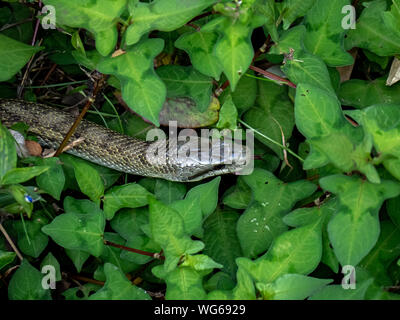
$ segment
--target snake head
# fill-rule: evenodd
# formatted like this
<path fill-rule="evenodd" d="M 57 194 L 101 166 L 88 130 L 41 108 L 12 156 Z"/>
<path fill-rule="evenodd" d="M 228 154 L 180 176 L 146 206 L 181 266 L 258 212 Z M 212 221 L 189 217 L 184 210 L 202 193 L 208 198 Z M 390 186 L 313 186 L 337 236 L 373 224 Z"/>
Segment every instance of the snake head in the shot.
<path fill-rule="evenodd" d="M 243 145 L 242 141 L 238 141 L 227 139 L 211 139 L 194 136 L 189 136 L 189 141 L 177 142 L 168 141 L 165 152 L 166 156 L 165 160 L 170 170 L 163 178 L 174 181 L 187 182 L 198 181 L 206 178 L 230 173 L 237 174 L 250 174 L 253 168 L 253 150 L 248 144 Z M 159 156 L 156 161 L 161 161 Z M 161 141 L 157 141 L 159 147 Z M 160 151 L 158 154 L 164 153 Z"/>

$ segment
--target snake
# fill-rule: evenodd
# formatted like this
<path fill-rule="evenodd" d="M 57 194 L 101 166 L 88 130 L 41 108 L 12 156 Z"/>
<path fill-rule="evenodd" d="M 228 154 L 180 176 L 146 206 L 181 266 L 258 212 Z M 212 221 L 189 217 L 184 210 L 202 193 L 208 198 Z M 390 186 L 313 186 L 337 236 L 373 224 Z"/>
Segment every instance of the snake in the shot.
<path fill-rule="evenodd" d="M 191 182 L 230 173 L 239 174 L 249 160 L 249 149 L 235 141 L 229 143 L 223 139 L 215 139 L 191 136 L 183 142 L 176 139 L 161 138 L 155 141 L 146 141 L 114 131 L 96 123 L 83 119 L 79 124 L 69 141 L 81 141 L 66 152 L 94 163 L 125 173 L 141 176 L 159 178 L 171 181 L 184 182 Z M 49 106 L 44 104 L 15 99 L 0 99 L 0 122 L 9 129 L 17 123 L 25 123 L 29 127 L 28 131 L 37 137 L 39 144 L 47 148 L 57 149 L 75 121 L 76 117 L 63 109 Z"/>

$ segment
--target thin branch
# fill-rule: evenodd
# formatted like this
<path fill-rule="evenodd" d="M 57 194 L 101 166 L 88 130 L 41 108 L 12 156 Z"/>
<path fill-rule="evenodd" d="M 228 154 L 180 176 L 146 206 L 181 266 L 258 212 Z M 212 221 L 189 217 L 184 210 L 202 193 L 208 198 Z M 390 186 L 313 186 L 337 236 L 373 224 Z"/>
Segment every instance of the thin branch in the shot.
<path fill-rule="evenodd" d="M 156 259 L 163 260 L 165 259 L 165 257 L 160 255 L 160 253 L 154 253 L 141 250 L 128 247 L 115 243 L 105 240 L 104 239 L 104 244 L 118 248 L 124 250 L 132 252 L 139 254 L 148 256 Z"/>
<path fill-rule="evenodd" d="M 293 88 L 296 88 L 296 85 L 287 79 L 281 77 L 275 74 L 262 69 L 254 66 L 250 66 L 249 68 L 265 76 L 269 79 L 281 82 Z"/>
<path fill-rule="evenodd" d="M 95 98 L 100 90 L 105 80 L 105 76 L 103 74 L 100 80 L 99 80 L 95 83 L 95 87 L 93 91 L 93 94 L 88 99 L 84 107 L 72 126 L 64 138 L 64 139 L 57 150 L 54 156 L 57 157 L 59 156 L 67 145 L 72 135 L 73 135 L 77 128 L 79 124 L 90 107 L 91 105 L 95 100 Z"/>
<path fill-rule="evenodd" d="M 23 260 L 23 256 L 22 255 L 19 251 L 5 229 L 4 228 L 2 224 L 0 222 L 0 230 L 3 234 L 7 241 L 14 251 L 18 257 L 21 261 Z"/>

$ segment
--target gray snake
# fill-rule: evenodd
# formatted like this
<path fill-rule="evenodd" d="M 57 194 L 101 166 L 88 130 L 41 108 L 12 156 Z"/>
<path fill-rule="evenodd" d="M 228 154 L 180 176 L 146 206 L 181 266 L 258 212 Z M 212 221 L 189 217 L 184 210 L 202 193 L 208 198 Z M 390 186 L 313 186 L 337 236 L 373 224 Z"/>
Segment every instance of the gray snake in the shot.
<path fill-rule="evenodd" d="M 70 140 L 73 141 L 79 138 L 83 141 L 66 152 L 103 166 L 127 173 L 143 176 L 162 178 L 167 180 L 184 182 L 195 181 L 210 177 L 228 173 L 234 173 L 239 171 L 243 168 L 247 154 L 246 148 L 234 142 L 231 146 L 222 140 L 212 141 L 210 139 L 206 142 L 208 154 L 204 155 L 204 150 L 199 147 L 205 138 L 194 138 L 189 141 L 194 148 L 195 157 L 191 156 L 176 157 L 174 153 L 170 154 L 167 150 L 174 150 L 181 151 L 184 145 L 188 148 L 188 143 L 172 143 L 168 140 L 151 142 L 141 140 L 110 130 L 105 127 L 83 119 Z M 39 143 L 44 146 L 56 149 L 60 144 L 75 120 L 72 114 L 43 104 L 11 99 L 0 99 L 0 120 L 3 125 L 10 127 L 16 123 L 21 122 L 28 124 L 30 132 L 38 137 Z M 229 150 L 228 156 L 224 156 L 223 150 Z M 160 148 L 162 141 L 167 148 Z M 221 153 L 217 154 L 213 151 L 217 150 Z M 169 148 L 175 145 L 176 149 Z M 160 149 L 163 154 L 159 155 Z"/>

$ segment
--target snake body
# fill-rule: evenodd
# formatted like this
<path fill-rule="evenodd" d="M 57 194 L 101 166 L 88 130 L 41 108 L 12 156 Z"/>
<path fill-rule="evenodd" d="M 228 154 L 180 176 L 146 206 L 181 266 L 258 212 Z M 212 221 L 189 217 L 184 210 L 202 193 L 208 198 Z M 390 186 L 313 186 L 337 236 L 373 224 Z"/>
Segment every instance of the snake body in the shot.
<path fill-rule="evenodd" d="M 148 142 L 115 132 L 95 123 L 83 119 L 75 132 L 71 137 L 70 142 L 79 139 L 83 141 L 66 152 L 100 165 L 131 174 L 145 176 L 162 178 L 167 180 L 184 182 L 200 180 L 209 177 L 227 173 L 237 172 L 243 165 L 244 151 L 242 147 L 239 152 L 231 153 L 230 158 L 214 157 L 211 152 L 209 157 L 198 159 L 186 158 L 180 159 L 167 153 L 160 157 L 156 155 L 148 156 L 148 150 L 163 141 Z M 74 122 L 76 118 L 70 113 L 43 104 L 11 99 L 0 99 L 0 119 L 2 124 L 9 127 L 19 122 L 26 123 L 29 127 L 29 131 L 38 137 L 40 145 L 57 149 Z M 209 145 L 210 151 L 216 147 L 215 142 Z M 218 147 L 223 147 L 223 142 L 218 141 Z M 167 140 L 165 145 L 172 145 Z M 162 162 L 157 158 L 163 158 Z M 178 151 L 181 146 L 177 145 Z M 198 144 L 198 140 L 193 142 Z"/>

